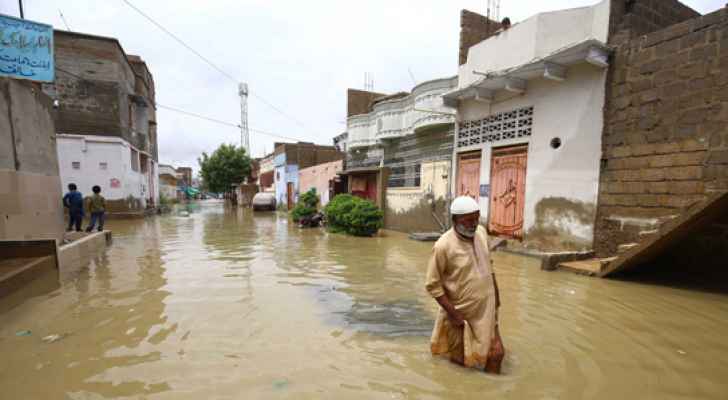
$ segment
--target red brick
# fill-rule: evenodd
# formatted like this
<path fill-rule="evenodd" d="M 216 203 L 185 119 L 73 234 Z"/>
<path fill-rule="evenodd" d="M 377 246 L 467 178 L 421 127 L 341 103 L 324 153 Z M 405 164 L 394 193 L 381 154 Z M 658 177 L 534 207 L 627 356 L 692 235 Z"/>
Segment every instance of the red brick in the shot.
<path fill-rule="evenodd" d="M 704 193 L 705 188 L 705 184 L 700 181 L 683 181 L 681 182 L 671 182 L 668 188 L 670 194 L 699 194 Z"/>
<path fill-rule="evenodd" d="M 668 193 L 668 183 L 664 181 L 660 181 L 662 182 L 651 182 L 646 184 L 647 190 L 649 193 L 656 194 L 663 194 Z"/>

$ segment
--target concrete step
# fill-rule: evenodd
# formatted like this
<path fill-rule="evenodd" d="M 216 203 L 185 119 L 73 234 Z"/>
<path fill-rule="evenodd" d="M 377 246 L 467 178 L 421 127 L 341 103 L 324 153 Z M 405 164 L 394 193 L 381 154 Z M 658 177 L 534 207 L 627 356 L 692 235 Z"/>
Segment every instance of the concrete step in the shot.
<path fill-rule="evenodd" d="M 626 244 L 622 244 L 618 246 L 617 253 L 619 254 L 623 254 L 636 247 L 640 245 L 637 243 L 628 243 Z"/>

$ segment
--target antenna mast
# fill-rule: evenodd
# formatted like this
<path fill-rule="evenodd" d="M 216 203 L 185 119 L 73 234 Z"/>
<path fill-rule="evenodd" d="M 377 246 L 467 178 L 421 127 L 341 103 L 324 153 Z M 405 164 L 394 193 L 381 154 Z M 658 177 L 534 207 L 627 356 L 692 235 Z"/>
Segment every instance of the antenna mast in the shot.
<path fill-rule="evenodd" d="M 241 130 L 241 146 L 245 149 L 248 156 L 251 157 L 250 148 L 249 138 L 248 119 L 248 109 L 247 105 L 248 101 L 248 87 L 247 83 L 239 83 L 239 93 L 241 104 L 241 122 L 240 126 Z"/>

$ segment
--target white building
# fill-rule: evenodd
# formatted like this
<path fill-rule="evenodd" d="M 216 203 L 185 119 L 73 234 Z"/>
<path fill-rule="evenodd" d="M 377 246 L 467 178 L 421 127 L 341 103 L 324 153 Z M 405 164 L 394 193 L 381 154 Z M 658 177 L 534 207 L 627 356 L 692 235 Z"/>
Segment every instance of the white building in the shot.
<path fill-rule="evenodd" d="M 492 233 L 524 239 L 537 247 L 575 250 L 591 248 L 598 191 L 608 57 L 606 44 L 609 30 L 610 2 L 606 0 L 594 6 L 538 14 L 470 48 L 466 63 L 460 67 L 458 89 L 445 95 L 446 104 L 458 109 L 453 160 L 456 176 L 451 182 L 454 195 L 469 194 L 480 201 L 482 218 Z"/>
<path fill-rule="evenodd" d="M 162 196 L 169 200 L 178 199 L 178 181 L 182 179 L 181 174 L 177 172 L 175 168 L 169 165 L 159 164 L 158 172 L 159 182 L 159 189 L 160 197 Z"/>
<path fill-rule="evenodd" d="M 91 195 L 92 186 L 99 185 L 112 211 L 144 210 L 150 201 L 157 205 L 159 200 L 159 187 L 158 166 L 151 155 L 135 148 L 121 138 L 114 137 L 87 135 L 57 134 L 57 143 L 59 166 L 62 185 L 65 189 L 69 183 L 75 183 L 84 195 Z M 177 194 L 171 194 L 173 199 Z"/>

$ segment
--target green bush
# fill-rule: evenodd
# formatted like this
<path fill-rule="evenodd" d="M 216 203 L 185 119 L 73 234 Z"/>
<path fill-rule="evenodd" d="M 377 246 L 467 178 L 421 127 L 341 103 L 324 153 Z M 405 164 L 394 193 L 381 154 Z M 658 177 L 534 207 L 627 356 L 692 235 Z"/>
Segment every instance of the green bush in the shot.
<path fill-rule="evenodd" d="M 346 194 L 342 194 L 336 196 L 325 208 L 324 212 L 330 229 L 336 232 L 346 232 L 352 235 L 359 236 L 373 236 L 383 225 L 383 212 L 377 208 L 375 204 L 370 201 Z"/>
<path fill-rule="evenodd" d="M 308 217 L 314 215 L 317 211 L 317 207 L 319 200 L 318 196 L 315 189 L 312 189 L 300 196 L 299 200 L 297 204 L 291 211 L 291 215 L 294 222 L 299 222 L 303 218 Z"/>

